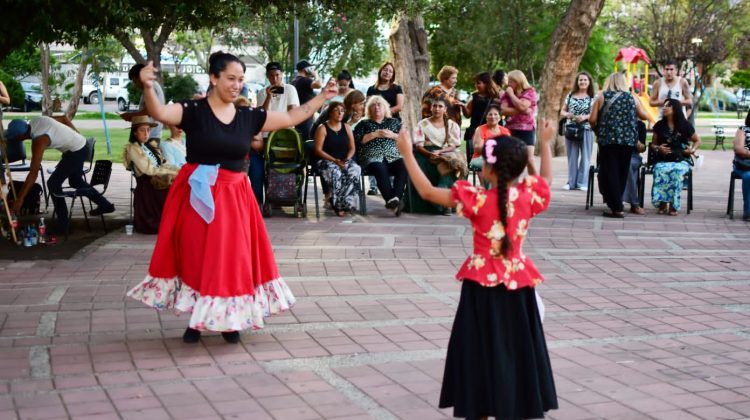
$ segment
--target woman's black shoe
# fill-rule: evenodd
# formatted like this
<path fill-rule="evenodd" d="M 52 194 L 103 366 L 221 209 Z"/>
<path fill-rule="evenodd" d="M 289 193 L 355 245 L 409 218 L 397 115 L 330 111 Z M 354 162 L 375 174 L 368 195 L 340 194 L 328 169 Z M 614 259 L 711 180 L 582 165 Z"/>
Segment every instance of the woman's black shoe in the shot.
<path fill-rule="evenodd" d="M 221 334 L 224 339 L 227 343 L 230 343 L 235 344 L 240 342 L 240 335 L 238 331 L 234 331 L 230 332 L 222 332 Z"/>
<path fill-rule="evenodd" d="M 183 335 L 183 342 L 188 343 L 195 343 L 199 341 L 200 339 L 201 333 L 199 330 L 188 327 Z"/>

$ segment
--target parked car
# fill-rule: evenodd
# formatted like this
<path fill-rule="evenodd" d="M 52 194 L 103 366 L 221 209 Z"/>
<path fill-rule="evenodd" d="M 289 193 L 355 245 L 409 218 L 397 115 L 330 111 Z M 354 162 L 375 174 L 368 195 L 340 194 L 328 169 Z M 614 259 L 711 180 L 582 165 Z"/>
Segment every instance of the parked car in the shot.
<path fill-rule="evenodd" d="M 747 112 L 750 108 L 750 88 L 739 88 L 736 93 L 737 103 L 737 107 L 738 113 L 743 112 Z"/>
<path fill-rule="evenodd" d="M 26 112 L 42 109 L 42 99 L 43 97 L 40 84 L 31 82 L 20 82 L 25 96 L 23 107 L 23 111 Z"/>
<path fill-rule="evenodd" d="M 115 100 L 117 99 L 120 88 L 126 86 L 129 81 L 127 77 L 105 75 L 101 78 L 99 86 L 103 100 Z M 99 97 L 96 88 L 93 84 L 84 84 L 82 89 L 81 98 L 85 104 L 94 104 L 98 103 Z"/>
<path fill-rule="evenodd" d="M 129 111 L 130 107 L 130 102 L 128 90 L 128 86 L 130 82 L 128 81 L 118 90 L 116 98 L 118 110 L 121 112 Z"/>

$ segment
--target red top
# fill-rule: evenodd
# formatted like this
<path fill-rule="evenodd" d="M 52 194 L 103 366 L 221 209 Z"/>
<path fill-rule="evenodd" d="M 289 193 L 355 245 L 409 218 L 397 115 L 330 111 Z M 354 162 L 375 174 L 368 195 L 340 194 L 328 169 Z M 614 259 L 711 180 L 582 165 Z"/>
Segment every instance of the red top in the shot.
<path fill-rule="evenodd" d="M 511 132 L 503 126 L 498 125 L 498 129 L 499 133 L 495 134 L 490 130 L 486 124 L 482 124 L 477 128 L 483 141 L 493 138 L 501 136 L 511 136 Z M 481 149 L 479 150 L 475 150 L 471 158 L 476 158 L 481 156 Z"/>
<path fill-rule="evenodd" d="M 544 280 L 532 260 L 524 255 L 522 248 L 531 218 L 548 208 L 550 197 L 550 190 L 546 181 L 538 176 L 530 176 L 509 188 L 508 196 L 507 229 L 500 223 L 497 188 L 486 190 L 480 186 L 474 187 L 467 181 L 457 181 L 452 188 L 452 198 L 457 204 L 457 213 L 471 221 L 474 233 L 473 242 L 474 246 L 473 253 L 469 256 L 456 275 L 457 280 L 466 279 L 475 281 L 483 286 L 492 287 L 503 284 L 510 290 L 525 287 L 533 287 Z M 500 254 L 501 240 L 505 234 L 509 234 L 512 245 L 507 259 Z"/>

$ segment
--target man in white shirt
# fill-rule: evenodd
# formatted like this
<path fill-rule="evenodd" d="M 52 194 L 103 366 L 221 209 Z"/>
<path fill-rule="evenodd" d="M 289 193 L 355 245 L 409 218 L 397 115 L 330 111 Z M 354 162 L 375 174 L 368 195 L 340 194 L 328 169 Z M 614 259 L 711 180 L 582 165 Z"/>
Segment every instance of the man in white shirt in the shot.
<path fill-rule="evenodd" d="M 266 66 L 266 75 L 269 82 L 268 86 L 258 93 L 258 106 L 268 111 L 286 112 L 300 105 L 296 88 L 292 85 L 283 83 L 283 77 L 281 65 L 277 62 L 269 62 Z M 253 142 L 253 148 L 250 153 L 250 162 L 249 175 L 252 187 L 257 201 L 260 206 L 263 202 L 264 163 L 262 154 L 263 152 L 265 141 L 268 138 L 269 132 L 262 132 L 262 141 L 257 141 Z"/>
<path fill-rule="evenodd" d="M 90 153 L 86 145 L 86 139 L 80 134 L 66 117 L 55 117 L 40 116 L 32 118 L 29 122 L 17 119 L 11 121 L 5 134 L 8 142 L 32 139 L 31 150 L 32 154 L 29 173 L 14 202 L 13 211 L 18 213 L 25 198 L 36 181 L 41 165 L 43 154 L 46 149 L 55 149 L 62 152 L 62 157 L 55 168 L 47 183 L 62 232 L 67 232 L 69 223 L 67 206 L 64 198 L 61 194 L 63 182 L 67 179 L 70 185 L 80 191 L 98 206 L 88 213 L 95 216 L 114 212 L 115 206 L 94 189 L 83 179 L 83 165 Z"/>
<path fill-rule="evenodd" d="M 650 106 L 655 107 L 659 109 L 659 117 L 662 118 L 662 108 L 666 99 L 677 99 L 683 106 L 683 111 L 687 119 L 693 113 L 692 104 L 693 98 L 687 81 L 683 78 L 678 76 L 678 68 L 676 62 L 668 59 L 663 66 L 664 77 L 655 81 L 651 90 L 649 101 Z M 684 107 L 690 107 L 687 111 Z"/>

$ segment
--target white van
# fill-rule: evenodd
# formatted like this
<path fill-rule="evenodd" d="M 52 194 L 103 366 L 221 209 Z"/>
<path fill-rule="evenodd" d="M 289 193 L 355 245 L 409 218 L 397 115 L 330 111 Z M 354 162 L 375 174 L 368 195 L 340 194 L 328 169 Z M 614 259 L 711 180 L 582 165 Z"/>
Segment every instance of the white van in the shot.
<path fill-rule="evenodd" d="M 106 75 L 106 74 L 100 77 L 100 87 L 102 98 L 105 100 L 116 100 L 121 87 L 125 86 L 129 80 L 127 76 L 111 75 Z M 86 104 L 94 104 L 98 103 L 98 97 L 96 87 L 92 84 L 84 84 L 81 95 L 82 100 Z"/>

